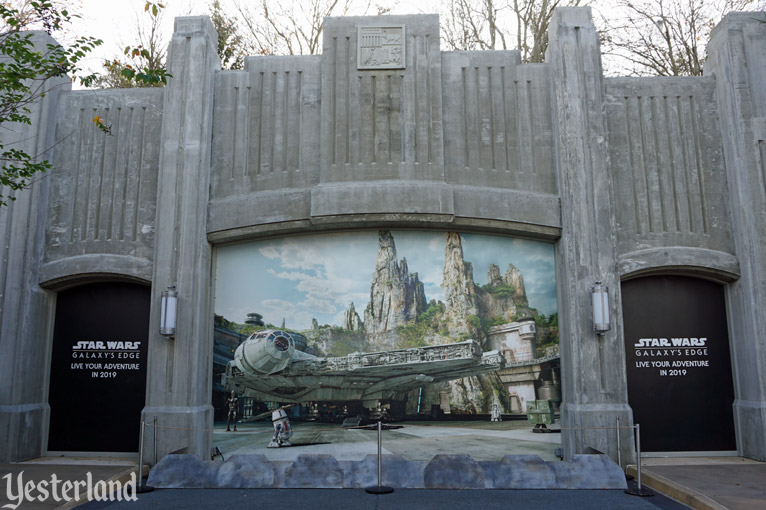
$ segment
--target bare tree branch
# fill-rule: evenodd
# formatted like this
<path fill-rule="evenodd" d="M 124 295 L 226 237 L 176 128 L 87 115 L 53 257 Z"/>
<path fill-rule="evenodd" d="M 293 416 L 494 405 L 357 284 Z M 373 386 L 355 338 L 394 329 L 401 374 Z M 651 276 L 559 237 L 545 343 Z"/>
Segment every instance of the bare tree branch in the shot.
<path fill-rule="evenodd" d="M 235 5 L 245 41 L 252 53 L 262 55 L 285 54 L 317 54 L 321 52 L 322 31 L 324 18 L 328 16 L 342 16 L 348 14 L 353 5 L 365 13 L 370 5 L 370 0 L 310 0 L 299 4 L 292 2 L 281 2 L 277 0 L 262 0 L 257 8 L 253 9 L 243 0 L 236 0 Z"/>
<path fill-rule="evenodd" d="M 548 42 L 547 32 L 554 9 L 561 5 L 579 5 L 581 0 L 451 0 L 446 12 L 442 13 L 443 38 L 449 48 L 459 50 L 473 50 L 508 49 L 507 44 L 508 37 L 515 37 L 517 49 L 521 52 L 522 62 L 542 62 Z"/>
<path fill-rule="evenodd" d="M 705 49 L 712 29 L 728 11 L 764 8 L 762 0 L 619 0 L 617 16 L 612 12 L 609 20 L 603 20 L 602 45 L 604 49 L 604 66 L 607 74 L 679 76 L 698 76 L 703 74 L 703 67 L 706 56 Z"/>

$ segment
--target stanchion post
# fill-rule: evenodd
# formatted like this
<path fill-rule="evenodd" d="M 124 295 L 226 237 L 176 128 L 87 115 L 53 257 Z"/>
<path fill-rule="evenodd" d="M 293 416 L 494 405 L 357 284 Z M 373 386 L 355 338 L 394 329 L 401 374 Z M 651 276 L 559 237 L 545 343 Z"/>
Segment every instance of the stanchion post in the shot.
<path fill-rule="evenodd" d="M 377 459 L 377 475 L 378 487 L 380 488 L 382 484 L 382 422 L 378 420 L 378 430 Z"/>
<path fill-rule="evenodd" d="M 640 424 L 635 424 L 636 436 L 637 461 L 637 484 L 639 493 L 642 489 L 641 470 L 641 456 L 640 433 Z"/>
<path fill-rule="evenodd" d="M 156 466 L 158 461 L 157 456 L 157 450 L 158 452 L 157 443 L 157 439 L 158 435 L 157 428 L 157 416 L 154 416 L 153 423 L 153 436 L 154 458 L 154 464 L 152 465 Z"/>
<path fill-rule="evenodd" d="M 622 470 L 621 455 L 621 441 L 620 437 L 621 425 L 621 421 L 619 416 L 617 416 L 616 419 L 617 431 L 616 429 L 617 449 L 617 462 Z"/>
<path fill-rule="evenodd" d="M 365 489 L 367 493 L 374 494 L 388 494 L 394 491 L 393 487 L 383 486 L 382 483 L 382 421 L 378 420 L 378 448 L 377 463 L 378 467 L 377 478 L 377 486 L 369 487 Z"/>
<path fill-rule="evenodd" d="M 626 489 L 625 492 L 631 495 L 634 495 L 642 497 L 654 496 L 654 492 L 652 490 L 642 487 L 641 474 L 641 456 L 640 433 L 640 424 L 634 424 L 635 433 L 634 438 L 636 443 L 637 463 L 637 489 Z"/>

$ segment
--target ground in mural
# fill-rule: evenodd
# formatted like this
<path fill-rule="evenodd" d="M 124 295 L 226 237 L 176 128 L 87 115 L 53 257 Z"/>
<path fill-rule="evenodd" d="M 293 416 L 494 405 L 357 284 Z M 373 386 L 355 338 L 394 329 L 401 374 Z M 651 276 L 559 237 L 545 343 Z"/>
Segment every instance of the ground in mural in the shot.
<path fill-rule="evenodd" d="M 382 453 L 398 455 L 409 461 L 429 461 L 437 454 L 470 455 L 475 461 L 500 461 L 505 454 L 536 455 L 547 461 L 557 460 L 556 451 L 560 446 L 561 434 L 534 434 L 526 420 L 507 420 L 502 422 L 478 421 L 410 421 L 396 422 L 403 428 L 384 431 L 382 437 Z M 234 455 L 251 454 L 266 454 L 272 460 L 295 460 L 299 454 L 331 454 L 338 460 L 362 460 L 368 455 L 377 455 L 377 431 L 341 428 L 338 424 L 322 423 L 300 423 L 291 439 L 292 448 L 267 449 L 273 431 L 270 421 L 240 425 L 237 433 L 226 433 L 223 425 L 215 427 L 213 442 L 227 459 Z M 501 441 L 504 447 L 497 448 Z"/>

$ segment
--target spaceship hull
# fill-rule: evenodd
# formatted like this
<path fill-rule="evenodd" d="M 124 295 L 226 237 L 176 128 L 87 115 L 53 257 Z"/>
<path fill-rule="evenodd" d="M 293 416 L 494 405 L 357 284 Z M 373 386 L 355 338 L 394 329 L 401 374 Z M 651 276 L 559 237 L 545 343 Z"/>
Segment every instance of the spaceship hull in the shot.
<path fill-rule="evenodd" d="M 227 366 L 227 387 L 245 395 L 268 401 L 291 403 L 391 399 L 428 383 L 440 382 L 492 372 L 504 368 L 504 358 L 495 351 L 482 353 L 477 343 L 470 341 L 437 346 L 370 353 L 356 353 L 336 358 L 318 358 L 305 356 L 301 359 L 294 359 L 281 372 L 265 375 L 243 370 L 236 360 Z"/>

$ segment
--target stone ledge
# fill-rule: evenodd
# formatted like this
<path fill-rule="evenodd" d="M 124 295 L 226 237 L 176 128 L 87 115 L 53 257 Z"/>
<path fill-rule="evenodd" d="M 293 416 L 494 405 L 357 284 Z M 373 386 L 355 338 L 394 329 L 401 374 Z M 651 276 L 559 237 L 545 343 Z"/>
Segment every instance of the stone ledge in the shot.
<path fill-rule="evenodd" d="M 436 455 L 430 462 L 408 461 L 397 455 L 383 455 L 382 484 L 400 488 L 499 489 L 623 489 L 627 488 L 623 471 L 605 455 L 576 455 L 568 462 L 547 462 L 535 455 L 507 455 L 499 462 L 487 461 L 477 462 L 468 455 Z M 204 461 L 193 455 L 167 455 L 151 471 L 148 484 L 160 488 L 362 488 L 377 484 L 377 457 L 370 454 L 360 461 L 339 461 L 330 455 L 301 454 L 294 461 L 270 461 L 263 455 L 236 455 L 224 462 Z"/>

